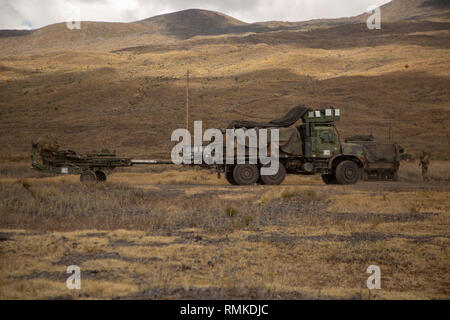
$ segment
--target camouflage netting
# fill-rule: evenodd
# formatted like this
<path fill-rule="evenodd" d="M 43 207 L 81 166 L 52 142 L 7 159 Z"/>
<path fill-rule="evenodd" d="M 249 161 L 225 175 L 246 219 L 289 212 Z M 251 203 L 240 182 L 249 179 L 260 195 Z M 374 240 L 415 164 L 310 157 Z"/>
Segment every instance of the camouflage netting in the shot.
<path fill-rule="evenodd" d="M 301 137 L 299 131 L 295 128 L 279 128 L 279 135 L 280 145 L 279 143 L 280 152 L 284 152 L 284 153 L 297 156 L 302 155 L 302 142 Z"/>
<path fill-rule="evenodd" d="M 253 128 L 263 128 L 278 127 L 276 128 L 284 127 L 288 127 L 294 124 L 304 116 L 309 109 L 304 106 L 297 106 L 289 111 L 283 118 L 270 121 L 271 122 L 255 122 L 251 121 L 239 120 L 231 122 L 227 128 L 229 129 L 248 128 L 248 129 Z"/>
<path fill-rule="evenodd" d="M 55 152 L 59 150 L 60 146 L 57 142 L 58 141 L 51 141 L 47 139 L 43 138 L 39 138 L 38 140 L 34 141 L 32 141 L 32 145 L 34 149 L 35 147 L 39 152 L 44 151 L 46 151 Z"/>
<path fill-rule="evenodd" d="M 301 137 L 299 131 L 295 128 L 283 128 L 274 127 L 270 128 L 263 128 L 267 130 L 267 134 L 269 154 L 270 154 L 271 147 L 273 144 L 271 140 L 270 129 L 279 129 L 279 150 L 280 154 L 283 153 L 297 156 L 302 155 L 302 142 Z M 247 148 L 249 148 L 249 141 L 250 140 L 246 139 L 245 146 Z M 255 128 L 258 136 L 258 142 L 259 140 L 259 130 L 262 128 Z"/>

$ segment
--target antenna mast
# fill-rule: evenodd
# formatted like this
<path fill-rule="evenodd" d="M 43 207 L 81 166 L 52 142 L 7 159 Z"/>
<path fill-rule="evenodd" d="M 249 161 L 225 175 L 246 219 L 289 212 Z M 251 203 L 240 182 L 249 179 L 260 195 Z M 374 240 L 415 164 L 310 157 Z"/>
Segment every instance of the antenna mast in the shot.
<path fill-rule="evenodd" d="M 189 131 L 189 68 L 187 71 L 187 75 L 186 80 L 187 80 L 186 87 L 186 130 Z"/>
<path fill-rule="evenodd" d="M 389 119 L 389 143 L 392 143 L 392 137 L 393 139 L 392 130 L 392 119 Z"/>

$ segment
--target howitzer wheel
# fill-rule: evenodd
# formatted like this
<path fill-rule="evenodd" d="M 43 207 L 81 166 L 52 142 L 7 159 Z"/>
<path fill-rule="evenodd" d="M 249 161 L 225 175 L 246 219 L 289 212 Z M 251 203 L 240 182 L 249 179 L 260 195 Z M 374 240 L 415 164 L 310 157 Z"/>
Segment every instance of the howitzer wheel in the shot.
<path fill-rule="evenodd" d="M 255 184 L 258 180 L 260 175 L 259 174 L 259 170 L 257 166 L 256 165 L 246 164 L 237 164 L 233 171 L 233 177 L 235 182 L 239 185 L 251 185 Z"/>
<path fill-rule="evenodd" d="M 86 184 L 91 184 L 96 182 L 97 181 L 97 177 L 95 172 L 91 170 L 88 170 L 81 173 L 80 178 L 81 183 Z"/>
<path fill-rule="evenodd" d="M 260 179 L 264 185 L 281 185 L 284 181 L 286 177 L 286 171 L 285 166 L 281 163 L 279 163 L 279 165 L 278 172 L 274 175 L 261 175 Z M 268 167 L 267 165 L 263 167 Z"/>
<path fill-rule="evenodd" d="M 106 182 L 107 178 L 107 175 L 104 171 L 98 170 L 96 171 L 95 172 L 96 178 L 98 182 Z"/>

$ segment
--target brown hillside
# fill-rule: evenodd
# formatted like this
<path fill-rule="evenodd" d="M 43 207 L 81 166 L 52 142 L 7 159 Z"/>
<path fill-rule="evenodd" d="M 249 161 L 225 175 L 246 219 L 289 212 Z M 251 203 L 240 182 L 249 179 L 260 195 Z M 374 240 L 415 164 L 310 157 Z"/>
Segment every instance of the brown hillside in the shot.
<path fill-rule="evenodd" d="M 425 149 L 442 158 L 450 158 L 448 106 L 450 81 L 448 52 L 450 40 L 450 20 L 413 18 L 383 23 L 381 30 L 368 30 L 364 23 L 344 23 L 343 19 L 318 21 L 284 25 L 281 31 L 275 23 L 247 24 L 220 14 L 195 9 L 128 24 L 84 23 L 81 30 L 68 31 L 63 24 L 50 26 L 25 35 L 0 37 L 0 158 L 29 158 L 30 140 L 40 136 L 52 136 L 59 139 L 62 145 L 84 152 L 107 147 L 129 156 L 169 158 L 173 143 L 169 140 L 172 130 L 184 126 L 185 78 L 186 68 L 191 70 L 191 120 L 204 120 L 204 127 L 225 127 L 232 119 L 271 119 L 279 116 L 295 105 L 306 104 L 312 107 L 326 107 L 333 105 L 342 109 L 343 117 L 340 127 L 343 135 L 372 132 L 378 139 L 386 141 L 389 121 L 393 123 L 393 137 L 411 152 L 417 154 Z M 404 11 L 427 10 L 430 18 L 443 13 L 441 5 L 426 6 L 423 0 L 419 6 L 406 6 L 406 1 L 394 0 L 388 8 L 404 7 Z"/>
<path fill-rule="evenodd" d="M 146 26 L 149 32 L 157 33 L 161 34 L 174 35 L 181 38 L 189 38 L 198 35 L 215 35 L 229 33 L 233 31 L 238 31 L 240 26 L 241 27 L 247 26 L 248 24 L 231 17 L 224 14 L 212 11 L 195 9 L 191 9 L 183 11 L 167 14 L 157 16 L 140 21 L 136 23 Z"/>
<path fill-rule="evenodd" d="M 127 44 L 144 43 L 164 43 L 171 42 L 171 38 L 167 36 L 160 36 L 157 34 L 150 34 L 147 27 L 141 24 L 135 23 L 117 23 L 95 22 L 81 22 L 81 29 L 76 29 L 72 30 L 68 29 L 66 23 L 60 23 L 44 27 L 39 29 L 26 32 L 21 32 L 8 30 L 4 32 L 0 31 L 0 38 L 4 44 L 0 49 L 0 56 L 10 55 L 33 54 L 45 53 L 53 51 L 70 50 L 97 51 L 104 51 L 110 49 L 117 49 Z"/>
<path fill-rule="evenodd" d="M 404 20 L 421 20 L 448 21 L 450 14 L 450 2 L 447 0 L 394 0 L 381 7 L 382 20 L 385 21 L 392 22 Z M 367 13 L 354 18 L 354 21 L 365 21 L 367 18 Z"/>

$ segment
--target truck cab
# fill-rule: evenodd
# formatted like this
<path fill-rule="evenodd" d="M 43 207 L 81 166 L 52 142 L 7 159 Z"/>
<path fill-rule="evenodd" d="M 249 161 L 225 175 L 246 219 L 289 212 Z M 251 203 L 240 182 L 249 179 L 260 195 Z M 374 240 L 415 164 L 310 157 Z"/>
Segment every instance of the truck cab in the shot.
<path fill-rule="evenodd" d="M 300 127 L 300 129 L 304 143 L 304 161 L 309 161 L 314 168 L 310 173 L 320 173 L 325 183 L 330 184 L 338 183 L 343 184 L 353 184 L 359 180 L 364 163 L 364 153 L 361 145 L 354 143 L 342 143 L 336 124 L 340 119 L 340 110 L 331 108 L 323 110 L 311 110 L 302 117 L 303 123 Z"/>

